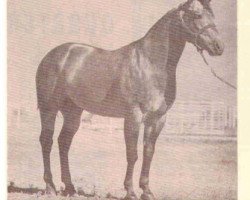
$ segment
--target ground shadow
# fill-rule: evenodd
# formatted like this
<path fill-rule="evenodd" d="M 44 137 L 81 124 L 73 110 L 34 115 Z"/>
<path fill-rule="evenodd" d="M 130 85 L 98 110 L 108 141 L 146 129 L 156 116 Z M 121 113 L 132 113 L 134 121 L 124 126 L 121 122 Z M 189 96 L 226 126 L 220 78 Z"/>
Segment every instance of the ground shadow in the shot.
<path fill-rule="evenodd" d="M 8 193 L 18 193 L 29 194 L 31 195 L 36 194 L 40 196 L 45 195 L 45 191 L 44 189 L 40 189 L 36 187 L 33 187 L 33 185 L 28 186 L 30 187 L 24 188 L 26 187 L 21 187 L 15 186 L 14 182 L 10 182 L 9 186 L 8 187 Z M 77 195 L 86 197 L 88 198 L 93 197 L 97 197 L 102 198 L 98 196 L 95 191 L 93 193 L 89 194 L 83 191 L 83 189 L 79 187 L 77 190 Z M 106 196 L 107 200 L 108 199 L 122 200 L 122 198 L 118 198 L 118 197 L 114 196 L 110 193 L 107 193 Z M 60 191 L 57 191 L 57 195 L 59 196 L 63 196 L 63 189 L 62 187 Z"/>

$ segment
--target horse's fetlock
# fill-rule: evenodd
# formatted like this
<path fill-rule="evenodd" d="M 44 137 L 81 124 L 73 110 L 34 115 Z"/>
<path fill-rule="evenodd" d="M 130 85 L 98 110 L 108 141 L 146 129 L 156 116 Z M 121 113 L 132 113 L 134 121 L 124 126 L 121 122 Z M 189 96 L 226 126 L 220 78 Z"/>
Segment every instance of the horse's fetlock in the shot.
<path fill-rule="evenodd" d="M 148 188 L 149 182 L 149 178 L 145 177 L 143 177 L 140 179 L 139 186 L 140 188 L 144 190 Z"/>
<path fill-rule="evenodd" d="M 51 173 L 47 173 L 45 174 L 44 175 L 44 181 L 47 183 L 52 183 L 52 178 L 53 180 L 52 175 Z"/>
<path fill-rule="evenodd" d="M 130 180 L 125 180 L 124 183 L 124 188 L 127 190 L 131 189 L 132 187 L 133 189 L 133 183 L 132 179 Z"/>

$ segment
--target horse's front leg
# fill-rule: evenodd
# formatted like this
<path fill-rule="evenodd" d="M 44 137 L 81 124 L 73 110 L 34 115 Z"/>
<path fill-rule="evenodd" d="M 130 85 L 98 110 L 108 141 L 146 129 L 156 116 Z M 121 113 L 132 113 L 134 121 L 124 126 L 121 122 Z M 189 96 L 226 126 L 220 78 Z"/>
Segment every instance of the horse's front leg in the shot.
<path fill-rule="evenodd" d="M 166 118 L 166 114 L 162 116 L 154 116 L 150 117 L 145 121 L 144 138 L 143 160 L 143 163 L 141 172 L 140 183 L 140 187 L 143 191 L 143 195 L 142 193 L 141 198 L 143 200 L 150 200 L 155 199 L 154 196 L 149 188 L 149 174 L 151 162 L 154 154 L 155 148 L 155 144 L 158 137 L 165 123 Z"/>
<path fill-rule="evenodd" d="M 126 177 L 125 178 L 124 184 L 126 191 L 127 189 L 127 194 L 125 198 L 123 199 L 130 200 L 134 200 L 138 199 L 136 196 L 134 192 L 133 185 L 133 176 L 134 166 L 138 158 L 137 149 L 137 145 L 140 127 L 142 119 L 142 114 L 140 109 L 138 108 L 134 108 L 129 111 L 125 118 L 124 125 L 124 133 L 126 145 L 127 165 Z"/>

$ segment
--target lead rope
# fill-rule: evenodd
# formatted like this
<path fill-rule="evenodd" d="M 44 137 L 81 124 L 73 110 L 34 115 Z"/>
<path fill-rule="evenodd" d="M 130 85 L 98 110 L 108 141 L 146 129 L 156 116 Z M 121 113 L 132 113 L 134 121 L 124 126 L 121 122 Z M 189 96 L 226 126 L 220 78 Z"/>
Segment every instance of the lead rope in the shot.
<path fill-rule="evenodd" d="M 186 24 L 183 19 L 181 14 L 180 12 L 180 17 L 181 23 L 185 28 L 185 29 L 193 35 L 195 36 L 195 40 L 194 45 L 197 49 L 197 50 L 200 54 L 203 59 L 203 60 L 208 67 L 209 67 L 212 74 L 218 79 L 225 84 L 233 89 L 237 90 L 237 87 L 228 82 L 222 78 L 218 76 L 211 66 L 210 66 L 205 57 L 203 53 L 203 49 L 197 44 L 197 39 L 199 35 L 207 29 L 213 27 L 215 27 L 215 24 L 209 24 L 202 28 L 198 33 L 194 33 Z M 183 7 L 185 6 L 185 3 L 178 7 L 178 9 L 181 11 L 183 11 Z"/>
<path fill-rule="evenodd" d="M 197 49 L 197 50 L 200 54 L 203 59 L 203 60 L 210 69 L 211 73 L 218 79 L 225 84 L 234 89 L 237 90 L 237 87 L 228 82 L 222 78 L 218 76 L 211 66 L 210 66 L 205 57 L 202 50 L 198 48 Z"/>

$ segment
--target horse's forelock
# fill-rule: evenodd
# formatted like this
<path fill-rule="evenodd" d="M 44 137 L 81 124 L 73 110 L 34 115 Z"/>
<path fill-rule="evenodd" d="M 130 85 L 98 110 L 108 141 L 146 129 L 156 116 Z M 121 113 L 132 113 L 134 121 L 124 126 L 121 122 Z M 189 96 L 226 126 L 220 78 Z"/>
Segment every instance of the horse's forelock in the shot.
<path fill-rule="evenodd" d="M 210 4 L 211 0 L 197 0 L 203 5 L 203 9 L 204 8 L 214 16 L 214 14 Z"/>
<path fill-rule="evenodd" d="M 204 8 L 208 11 L 214 16 L 213 10 L 212 9 L 210 5 L 211 0 L 198 0 L 196 1 L 200 2 L 203 7 Z M 187 1 L 179 6 L 179 8 L 180 10 L 184 10 L 190 6 L 195 0 L 187 0 Z"/>
<path fill-rule="evenodd" d="M 197 0 L 203 5 L 209 5 L 211 0 Z"/>
<path fill-rule="evenodd" d="M 211 0 L 198 0 L 203 6 L 203 7 L 209 11 L 209 13 L 210 11 L 212 15 L 213 13 L 212 9 L 210 5 Z"/>

